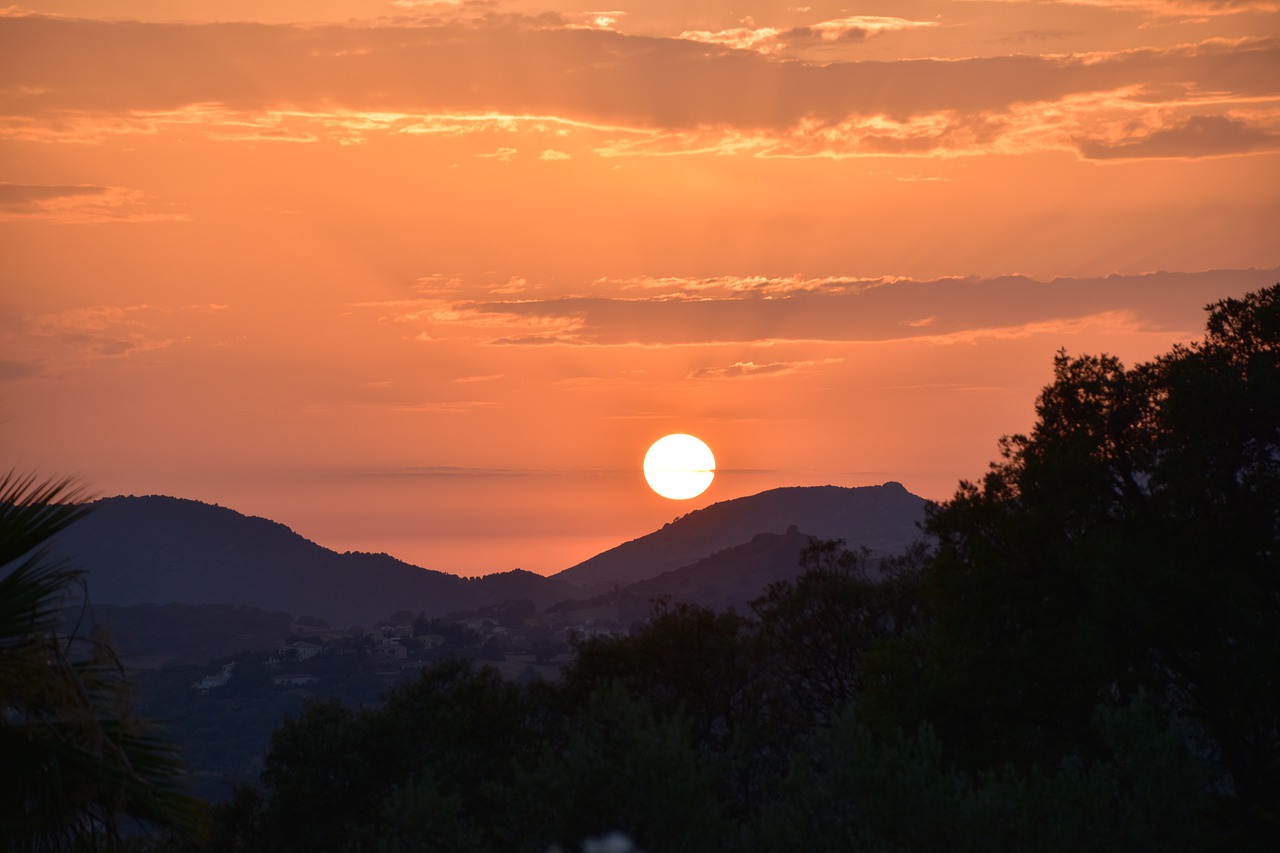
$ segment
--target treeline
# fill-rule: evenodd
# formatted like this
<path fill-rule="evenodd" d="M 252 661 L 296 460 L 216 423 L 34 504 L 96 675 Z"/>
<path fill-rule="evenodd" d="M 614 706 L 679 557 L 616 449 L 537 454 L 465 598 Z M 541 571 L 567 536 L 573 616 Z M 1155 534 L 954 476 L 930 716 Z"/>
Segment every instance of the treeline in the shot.
<path fill-rule="evenodd" d="M 962 483 L 953 500 L 930 509 L 925 527 L 931 543 L 879 565 L 834 543 L 814 543 L 799 581 L 772 586 L 745 614 L 660 604 L 637 636 L 583 641 L 560 682 L 518 686 L 463 661 L 436 665 L 368 711 L 317 701 L 276 731 L 258 787 L 242 789 L 211 821 L 211 845 L 218 850 L 539 851 L 620 830 L 648 851 L 831 850 L 1136 850 L 1273 849 L 1280 836 L 1280 285 L 1211 306 L 1206 339 L 1129 370 L 1109 356 L 1058 356 L 1031 435 L 1009 437 L 981 483 Z"/>

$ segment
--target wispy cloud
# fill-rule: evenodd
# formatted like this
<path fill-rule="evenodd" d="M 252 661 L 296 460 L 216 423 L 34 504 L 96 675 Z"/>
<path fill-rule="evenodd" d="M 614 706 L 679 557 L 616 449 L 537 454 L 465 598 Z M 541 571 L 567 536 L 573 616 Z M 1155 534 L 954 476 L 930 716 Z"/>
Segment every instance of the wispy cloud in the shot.
<path fill-rule="evenodd" d="M 35 185 L 8 183 L 0 183 L 0 221 L 31 220 L 68 224 L 175 221 L 188 219 L 183 213 L 158 211 L 149 205 L 142 193 L 118 187 L 87 185 Z"/>
<path fill-rule="evenodd" d="M 479 411 L 498 407 L 497 402 L 468 400 L 469 401 L 439 401 L 392 404 L 390 407 L 398 411 L 433 414 L 465 415 Z"/>
<path fill-rule="evenodd" d="M 37 360 L 30 360 L 0 359 L 0 381 L 13 381 L 30 378 L 40 375 L 43 369 L 43 364 Z"/>
<path fill-rule="evenodd" d="M 502 147 L 493 152 L 476 154 L 476 156 L 483 159 L 495 159 L 504 164 L 510 163 L 519 153 L 517 148 L 511 147 Z"/>
<path fill-rule="evenodd" d="M 543 328 L 541 333 L 491 335 L 490 343 L 528 346 L 557 344 L 674 346 L 712 343 L 802 341 L 880 341 L 912 339 L 947 344 L 1077 330 L 1081 327 L 1160 331 L 1179 334 L 1196 330 L 1199 316 L 1188 317 L 1188 304 L 1198 308 L 1225 292 L 1240 292 L 1263 286 L 1280 275 L 1277 271 L 1222 271 L 1040 281 L 1018 276 L 987 279 L 953 278 L 931 280 L 893 279 L 706 278 L 683 280 L 669 278 L 594 284 L 597 293 L 589 295 L 455 303 L 436 320 L 457 328 L 450 333 L 474 336 L 507 328 Z M 698 375 L 706 378 L 759 375 L 812 365 L 740 362 L 729 366 L 704 368 Z"/>
<path fill-rule="evenodd" d="M 751 50 L 767 55 L 776 55 L 817 45 L 857 42 L 882 33 L 939 26 L 937 21 L 917 21 L 895 17 L 877 16 L 851 16 L 802 26 L 786 28 L 758 27 L 749 21 L 744 25 L 717 31 L 703 30 L 685 30 L 678 37 L 684 40 L 725 46 L 742 50 Z"/>
<path fill-rule="evenodd" d="M 91 363 L 104 359 L 117 359 L 168 348 L 193 340 L 197 318 L 226 310 L 227 306 L 219 304 L 199 304 L 168 308 L 140 304 L 136 305 L 98 305 L 28 316 L 23 319 L 23 329 L 29 345 L 35 345 L 47 367 L 54 370 Z"/>
<path fill-rule="evenodd" d="M 1179 18 L 1209 18 L 1254 12 L 1269 13 L 1280 11 L 1280 3 L 1275 0 L 1052 0 L 1063 5 L 1087 6 L 1122 11 L 1138 11 L 1162 17 Z M 996 0 L 996 2 L 1006 2 L 1025 3 L 1033 0 Z"/>
<path fill-rule="evenodd" d="M 1280 133 L 1226 115 L 1206 115 L 1190 117 L 1170 127 L 1157 128 L 1141 134 L 1113 140 L 1095 139 L 1082 139 L 1077 142 L 1083 156 L 1093 159 L 1196 158 L 1250 153 L 1265 150 L 1280 150 Z"/>
<path fill-rule="evenodd" d="M 838 363 L 843 359 L 825 359 L 819 360 L 758 363 L 750 361 L 740 361 L 727 366 L 698 368 L 689 374 L 689 378 L 702 379 L 731 379 L 774 376 L 792 373 L 822 365 Z"/>

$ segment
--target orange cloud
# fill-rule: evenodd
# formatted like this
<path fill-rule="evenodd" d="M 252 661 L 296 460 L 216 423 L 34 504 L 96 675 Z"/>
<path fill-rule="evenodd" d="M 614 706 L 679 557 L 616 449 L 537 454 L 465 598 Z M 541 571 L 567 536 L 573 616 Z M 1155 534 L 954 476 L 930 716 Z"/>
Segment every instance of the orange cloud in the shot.
<path fill-rule="evenodd" d="M 750 27 L 741 33 L 751 51 L 722 46 L 738 38 L 651 38 L 566 26 L 553 20 L 508 18 L 409 26 L 186 25 L 88 21 L 31 16 L 0 18 L 0 41 L 11 47 L 9 86 L 0 92 L 0 139 L 91 143 L 124 134 L 196 133 L 221 141 L 357 144 L 375 137 L 486 135 L 493 147 L 478 155 L 511 164 L 523 147 L 544 163 L 588 152 L 608 158 L 710 153 L 772 158 L 1016 154 L 1048 150 L 1076 151 L 1088 159 L 1191 157 L 1272 151 L 1280 129 L 1280 39 L 1218 39 L 1182 46 L 1046 56 L 1026 55 L 820 63 L 778 58 L 766 44 L 804 37 L 818 42 L 934 24 L 897 18 L 848 17 L 785 31 Z"/>

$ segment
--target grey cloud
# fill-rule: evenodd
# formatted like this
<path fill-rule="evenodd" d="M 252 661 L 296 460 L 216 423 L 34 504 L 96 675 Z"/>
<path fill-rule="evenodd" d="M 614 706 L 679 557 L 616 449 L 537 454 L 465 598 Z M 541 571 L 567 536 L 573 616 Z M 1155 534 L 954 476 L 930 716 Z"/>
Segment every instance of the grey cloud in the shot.
<path fill-rule="evenodd" d="M 42 369 L 41 363 L 15 360 L 0 359 L 0 381 L 13 381 L 33 377 L 39 375 Z"/>
<path fill-rule="evenodd" d="M 600 345 L 640 344 L 668 345 L 786 340 L 877 341 L 912 338 L 932 338 L 1039 324 L 1063 324 L 1108 312 L 1129 313 L 1145 329 L 1192 333 L 1203 326 L 1202 306 L 1216 299 L 1266 286 L 1280 278 L 1279 268 L 1265 271 L 1243 270 L 1037 281 L 1017 276 L 988 279 L 899 280 L 872 287 L 827 283 L 818 288 L 768 298 L 751 292 L 696 299 L 627 299 L 593 296 L 511 302 L 465 303 L 459 309 L 486 315 L 540 320 L 573 318 L 576 342 Z M 919 322 L 925 313 L 932 319 L 926 326 Z"/>
<path fill-rule="evenodd" d="M 1015 104 L 1055 100 L 1074 93 L 1112 91 L 1137 85 L 1241 95 L 1272 95 L 1280 89 L 1274 70 L 1280 63 L 1280 47 L 1275 39 L 1134 51 L 1105 56 L 1073 57 L 997 56 L 961 60 L 807 63 L 681 40 L 620 35 L 613 31 L 535 27 L 527 23 L 409 27 L 295 27 L 242 24 L 177 25 L 68 20 L 32 16 L 0 19 L 0 43 L 6 44 L 8 85 L 0 98 L 0 111 L 12 115 L 50 115 L 59 110 L 119 112 L 175 109 L 195 104 L 221 104 L 233 109 L 256 110 L 287 104 L 303 110 L 339 106 L 354 110 L 451 111 L 490 110 L 523 114 L 552 114 L 675 129 L 722 125 L 750 128 L 791 128 L 803 119 L 835 124 L 854 114 L 884 114 L 900 122 L 921 114 L 998 112 Z"/>
<path fill-rule="evenodd" d="M 61 198 L 95 196 L 106 194 L 107 188 L 99 186 L 61 185 L 30 185 L 7 183 L 0 183 L 0 209 L 12 211 L 31 211 L 41 209 L 45 203 Z"/>
<path fill-rule="evenodd" d="M 115 339 L 101 342 L 98 347 L 98 352 L 105 356 L 115 356 L 124 355 L 136 349 L 137 345 L 134 341 Z"/>
<path fill-rule="evenodd" d="M 813 27 L 803 26 L 793 28 L 784 32 L 781 37 L 786 41 L 801 40 L 824 41 L 842 43 L 853 43 L 865 41 L 869 34 L 865 28 L 851 27 L 840 30 L 833 36 Z"/>
<path fill-rule="evenodd" d="M 1178 125 L 1154 131 L 1144 136 L 1116 142 L 1096 140 L 1078 140 L 1078 147 L 1082 156 L 1092 159 L 1161 158 L 1195 158 L 1248 153 L 1264 150 L 1280 150 L 1280 134 L 1272 133 L 1239 120 L 1224 116 L 1195 116 Z"/>
<path fill-rule="evenodd" d="M 522 346 L 543 346 L 566 343 L 575 344 L 581 342 L 570 336 L 531 335 L 529 336 L 514 336 L 495 339 L 488 343 L 495 345 Z"/>

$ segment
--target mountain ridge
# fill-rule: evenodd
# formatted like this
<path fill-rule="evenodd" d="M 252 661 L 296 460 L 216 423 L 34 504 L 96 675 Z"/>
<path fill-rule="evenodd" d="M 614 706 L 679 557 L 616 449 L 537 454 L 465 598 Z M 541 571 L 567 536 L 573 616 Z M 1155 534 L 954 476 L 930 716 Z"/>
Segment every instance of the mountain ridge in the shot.
<path fill-rule="evenodd" d="M 406 563 L 385 553 L 337 552 L 311 541 L 278 522 L 191 499 L 154 495 L 104 498 L 92 503 L 92 511 L 54 539 L 55 554 L 86 570 L 93 602 L 124 606 L 146 603 L 232 604 L 320 617 L 336 625 L 369 624 L 407 607 L 416 611 L 443 612 L 477 606 L 498 595 L 551 600 L 569 590 L 564 585 L 518 569 L 471 579 Z"/>
<path fill-rule="evenodd" d="M 820 539 L 842 539 L 851 547 L 866 547 L 878 555 L 903 550 L 922 535 L 919 527 L 927 501 L 909 492 L 899 481 L 889 481 L 881 485 L 860 487 L 822 486 L 783 487 L 720 502 L 690 512 L 654 531 L 610 549 L 550 577 L 589 587 L 637 583 L 693 564 L 721 550 L 745 543 L 760 533 L 783 533 L 793 524 L 808 536 Z"/>
<path fill-rule="evenodd" d="M 785 487 L 725 501 L 680 516 L 654 532 L 611 549 L 557 574 L 544 576 L 518 569 L 470 578 L 416 566 L 384 553 L 333 552 L 278 522 L 191 499 L 156 495 L 107 497 L 93 502 L 91 513 L 54 538 L 54 554 L 86 570 L 92 602 L 123 607 L 142 604 L 235 605 L 319 617 L 336 626 L 370 625 L 402 610 L 436 616 L 512 600 L 530 600 L 540 608 L 605 589 L 637 585 L 635 594 L 656 597 L 698 584 L 712 590 L 709 601 L 739 603 L 759 591 L 744 587 L 795 574 L 800 539 L 768 543 L 759 536 L 842 538 L 852 547 L 865 546 L 880 554 L 900 550 L 918 537 L 925 501 L 895 482 L 870 487 Z M 731 564 L 736 555 L 745 561 L 739 567 Z"/>

